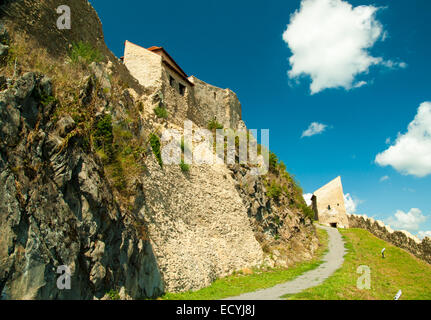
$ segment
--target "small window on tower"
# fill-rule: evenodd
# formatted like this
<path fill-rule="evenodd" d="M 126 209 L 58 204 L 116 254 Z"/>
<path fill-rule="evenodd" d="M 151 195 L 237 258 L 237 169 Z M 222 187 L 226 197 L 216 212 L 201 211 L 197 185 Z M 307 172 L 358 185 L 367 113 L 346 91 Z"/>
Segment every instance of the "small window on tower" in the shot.
<path fill-rule="evenodd" d="M 179 84 L 179 93 L 183 96 L 184 96 L 186 88 L 185 86 L 180 83 Z"/>
<path fill-rule="evenodd" d="M 214 99 L 216 99 L 217 95 L 215 91 L 214 94 Z"/>
<path fill-rule="evenodd" d="M 329 204 L 328 206 L 328 210 L 331 210 L 331 206 Z"/>
<path fill-rule="evenodd" d="M 171 76 L 169 76 L 169 82 L 171 87 L 174 87 L 175 85 L 175 81 L 173 77 Z"/>

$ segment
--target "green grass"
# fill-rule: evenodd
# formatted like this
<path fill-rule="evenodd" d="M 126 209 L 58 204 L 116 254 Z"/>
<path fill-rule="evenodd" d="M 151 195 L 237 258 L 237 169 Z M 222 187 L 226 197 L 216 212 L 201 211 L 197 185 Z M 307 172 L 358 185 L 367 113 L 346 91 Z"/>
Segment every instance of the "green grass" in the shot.
<path fill-rule="evenodd" d="M 112 118 L 110 114 L 106 114 L 105 116 L 98 121 L 95 125 L 93 136 L 94 138 L 94 143 L 97 150 L 101 150 L 106 156 L 106 162 L 109 163 L 113 161 L 114 157 L 113 140 L 114 140 L 113 129 Z M 104 159 L 104 157 L 101 158 Z"/>
<path fill-rule="evenodd" d="M 306 290 L 296 295 L 285 296 L 284 298 L 302 300 L 392 300 L 398 291 L 402 290 L 401 300 L 431 300 L 431 266 L 415 257 L 409 253 L 377 238 L 367 231 L 360 229 L 349 229 L 340 231 L 345 239 L 348 253 L 345 257 L 345 261 L 342 267 L 320 286 Z M 358 289 L 356 283 L 361 274 L 355 273 L 360 265 L 367 265 L 371 271 L 371 289 Z M 381 249 L 386 247 L 385 260 L 381 256 Z"/>
<path fill-rule="evenodd" d="M 224 128 L 223 125 L 216 121 L 218 120 L 214 119 L 212 120 L 208 123 L 208 129 L 211 130 L 223 129 Z"/>
<path fill-rule="evenodd" d="M 160 139 L 156 134 L 152 133 L 151 132 L 149 139 L 150 143 L 153 153 L 157 160 L 161 168 L 163 167 L 163 163 L 161 155 L 161 146 Z"/>
<path fill-rule="evenodd" d="M 311 261 L 307 262 L 299 263 L 287 269 L 276 268 L 266 271 L 255 269 L 252 274 L 245 274 L 238 272 L 227 277 L 216 280 L 213 284 L 208 287 L 195 291 L 190 291 L 182 293 L 168 293 L 161 297 L 161 299 L 170 300 L 214 300 L 239 295 L 243 293 L 255 291 L 261 289 L 268 288 L 291 280 L 306 272 L 316 268 L 322 263 L 321 259 L 327 250 L 328 238 L 327 232 L 319 229 L 317 231 L 320 243 L 321 244 L 314 257 Z"/>
<path fill-rule="evenodd" d="M 104 59 L 103 55 L 98 49 L 94 48 L 91 44 L 87 43 L 80 41 L 82 42 L 74 43 L 72 46 L 72 50 L 68 53 L 70 58 L 73 63 L 77 63 L 82 62 L 88 65 L 89 64 L 93 62 L 99 62 L 103 60 Z"/>
<path fill-rule="evenodd" d="M 167 119 L 169 115 L 167 110 L 166 109 L 166 108 L 158 106 L 159 107 L 154 108 L 154 111 L 157 117 L 160 118 Z"/>
<path fill-rule="evenodd" d="M 110 290 L 110 291 L 105 294 L 108 295 L 109 299 L 112 300 L 120 300 L 120 297 L 119 292 L 113 289 Z"/>
<path fill-rule="evenodd" d="M 184 172 L 189 172 L 190 170 L 190 166 L 187 164 L 182 160 L 181 159 L 180 167 L 183 173 Z"/>
<path fill-rule="evenodd" d="M 274 181 L 271 182 L 271 183 L 266 186 L 267 191 L 266 193 L 267 197 L 271 198 L 272 199 L 277 199 L 281 196 L 282 192 L 283 191 L 281 186 L 279 185 Z"/>

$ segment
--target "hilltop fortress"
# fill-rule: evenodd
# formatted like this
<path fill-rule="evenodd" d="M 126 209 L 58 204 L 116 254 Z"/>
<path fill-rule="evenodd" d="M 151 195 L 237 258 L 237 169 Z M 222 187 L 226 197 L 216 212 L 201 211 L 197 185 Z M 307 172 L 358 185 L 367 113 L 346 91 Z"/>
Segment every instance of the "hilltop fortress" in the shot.
<path fill-rule="evenodd" d="M 236 129 L 245 127 L 241 117 L 241 105 L 235 93 L 229 89 L 222 89 L 206 83 L 193 76 L 189 77 L 164 48 L 155 46 L 146 49 L 130 42 L 126 40 L 123 61 L 132 76 L 136 78 L 140 84 L 154 92 L 158 92 L 162 94 L 164 100 L 169 101 L 168 110 L 172 116 L 170 121 L 182 126 L 184 120 L 189 119 L 199 126 L 206 127 L 210 121 L 215 119 L 226 128 Z"/>

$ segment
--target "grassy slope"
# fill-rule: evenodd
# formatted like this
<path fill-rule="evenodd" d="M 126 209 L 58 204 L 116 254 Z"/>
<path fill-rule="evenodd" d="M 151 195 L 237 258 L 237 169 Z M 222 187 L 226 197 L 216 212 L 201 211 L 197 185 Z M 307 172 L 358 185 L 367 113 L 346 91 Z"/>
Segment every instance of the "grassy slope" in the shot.
<path fill-rule="evenodd" d="M 348 253 L 345 257 L 345 264 L 323 284 L 287 298 L 294 299 L 315 300 L 320 299 L 337 300 L 335 299 L 362 300 L 366 299 L 373 300 L 392 300 L 400 288 L 404 292 L 400 300 L 414 300 L 431 299 L 431 265 L 416 258 L 407 252 L 375 237 L 367 231 L 359 229 L 350 229 L 346 230 L 340 230 L 346 242 Z M 360 265 L 367 265 L 371 270 L 371 290 L 359 290 L 356 285 L 357 280 L 361 275 L 355 272 Z M 382 258 L 380 253 L 383 247 L 386 247 L 385 259 Z"/>
<path fill-rule="evenodd" d="M 181 293 L 168 293 L 161 298 L 168 300 L 214 300 L 239 295 L 243 293 L 255 291 L 261 289 L 268 288 L 280 283 L 286 282 L 293 279 L 307 271 L 317 268 L 322 263 L 321 259 L 327 250 L 328 238 L 327 232 L 317 228 L 320 245 L 312 261 L 300 263 L 287 269 L 271 269 L 270 271 L 254 270 L 254 274 L 245 275 L 240 272 L 224 278 L 216 280 L 211 286 L 196 291 L 192 291 Z"/>

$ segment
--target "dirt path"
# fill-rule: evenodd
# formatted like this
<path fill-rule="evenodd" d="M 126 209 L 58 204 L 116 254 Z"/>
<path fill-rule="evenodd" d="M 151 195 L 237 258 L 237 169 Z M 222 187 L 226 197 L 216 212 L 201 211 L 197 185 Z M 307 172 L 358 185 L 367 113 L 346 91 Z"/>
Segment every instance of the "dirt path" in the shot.
<path fill-rule="evenodd" d="M 291 281 L 277 285 L 273 287 L 228 298 L 227 300 L 281 300 L 281 296 L 288 294 L 295 294 L 307 289 L 321 284 L 338 269 L 341 267 L 344 261 L 344 256 L 346 252 L 341 235 L 337 230 L 338 229 L 320 226 L 316 226 L 327 231 L 329 236 L 329 250 L 322 260 L 325 262 L 315 269 L 307 272 Z"/>

